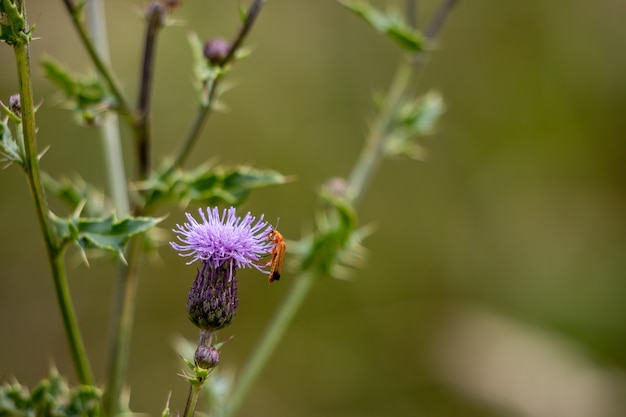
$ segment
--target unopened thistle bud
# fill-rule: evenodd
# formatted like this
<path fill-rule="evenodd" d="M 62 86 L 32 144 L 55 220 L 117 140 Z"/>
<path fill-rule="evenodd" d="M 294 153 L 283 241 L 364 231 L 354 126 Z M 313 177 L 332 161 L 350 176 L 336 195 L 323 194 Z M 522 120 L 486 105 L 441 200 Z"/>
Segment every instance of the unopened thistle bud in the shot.
<path fill-rule="evenodd" d="M 201 265 L 188 296 L 187 308 L 190 319 L 200 329 L 210 331 L 217 330 L 230 324 L 236 313 L 238 304 L 236 272 L 238 268 L 253 267 L 264 273 L 268 273 L 258 261 L 272 250 L 274 243 L 267 238 L 273 227 L 263 220 L 263 215 L 255 222 L 256 218 L 249 213 L 242 218 L 236 216 L 235 208 L 231 208 L 220 213 L 218 208 L 199 210 L 202 221 L 200 223 L 188 213 L 186 215 L 189 222 L 178 226 L 174 230 L 180 242 L 170 242 L 171 246 L 183 256 L 194 257 L 189 263 L 200 261 Z"/>
<path fill-rule="evenodd" d="M 213 368 L 217 366 L 219 362 L 219 352 L 217 348 L 210 346 L 201 345 L 197 347 L 194 357 L 194 360 L 196 365 L 205 369 L 209 369 Z"/>
<path fill-rule="evenodd" d="M 21 103 L 19 94 L 14 94 L 10 96 L 9 101 L 9 107 L 12 112 L 19 117 L 21 117 Z"/>
<path fill-rule="evenodd" d="M 190 320 L 199 328 L 205 330 L 217 330 L 230 324 L 236 313 L 238 304 L 237 291 L 237 282 L 234 270 L 229 272 L 229 266 L 225 265 L 215 268 L 209 263 L 203 262 L 201 267 L 191 288 L 188 295 L 187 308 Z"/>
<path fill-rule="evenodd" d="M 214 65 L 218 65 L 222 63 L 227 56 L 230 51 L 230 43 L 226 40 L 222 38 L 215 38 L 208 41 L 204 44 L 203 51 L 204 56 L 210 63 Z"/>

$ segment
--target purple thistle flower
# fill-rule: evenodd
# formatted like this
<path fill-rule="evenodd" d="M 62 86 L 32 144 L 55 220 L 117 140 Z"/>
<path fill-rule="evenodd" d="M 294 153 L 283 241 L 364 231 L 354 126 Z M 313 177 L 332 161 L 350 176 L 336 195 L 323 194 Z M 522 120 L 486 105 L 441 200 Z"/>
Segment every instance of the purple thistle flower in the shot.
<path fill-rule="evenodd" d="M 238 268 L 254 267 L 262 272 L 267 273 L 258 262 L 260 258 L 270 252 L 274 245 L 267 237 L 272 230 L 272 226 L 263 220 L 263 216 L 255 223 L 256 218 L 248 212 L 243 218 L 236 216 L 235 208 L 224 209 L 221 218 L 217 206 L 212 209 L 207 208 L 207 217 L 202 209 L 198 209 L 203 222 L 199 223 L 187 212 L 186 216 L 189 221 L 182 226 L 178 225 L 173 231 L 179 234 L 178 239 L 183 243 L 170 242 L 171 246 L 183 256 L 194 256 L 188 265 L 198 260 L 209 263 L 215 268 L 226 265 Z"/>
<path fill-rule="evenodd" d="M 253 267 L 262 272 L 268 274 L 263 265 L 259 265 L 259 260 L 273 249 L 275 243 L 268 239 L 269 233 L 273 230 L 271 225 L 263 220 L 263 215 L 258 220 L 248 212 L 243 218 L 236 216 L 235 208 L 224 209 L 220 217 L 220 211 L 216 208 L 207 208 L 206 213 L 201 209 L 199 211 L 202 221 L 198 222 L 194 217 L 186 213 L 188 222 L 173 229 L 180 242 L 170 242 L 171 246 L 182 256 L 192 257 L 188 264 L 199 260 L 202 264 L 188 295 L 187 309 L 192 322 L 201 329 L 216 330 L 229 324 L 236 312 L 238 303 L 236 273 L 237 268 Z"/>

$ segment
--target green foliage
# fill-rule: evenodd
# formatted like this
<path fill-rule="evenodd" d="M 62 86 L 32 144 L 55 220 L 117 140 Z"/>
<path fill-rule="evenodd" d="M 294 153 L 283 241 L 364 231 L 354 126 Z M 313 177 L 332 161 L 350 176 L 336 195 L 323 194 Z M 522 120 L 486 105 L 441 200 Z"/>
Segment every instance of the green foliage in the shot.
<path fill-rule="evenodd" d="M 20 115 L 17 114 L 10 108 L 1 101 L 0 102 L 0 108 L 2 108 L 10 119 L 16 124 L 20 124 L 22 120 L 21 119 Z"/>
<path fill-rule="evenodd" d="M 79 124 L 90 126 L 98 123 L 106 112 L 111 108 L 114 101 L 101 79 L 94 74 L 86 76 L 80 76 L 72 73 L 66 68 L 48 56 L 47 58 L 42 59 L 42 64 L 46 77 L 61 90 L 65 95 L 68 107 L 74 111 L 76 120 Z"/>
<path fill-rule="evenodd" d="M 69 206 L 72 211 L 76 210 L 79 206 L 82 208 L 81 212 L 88 217 L 103 217 L 112 212 L 112 205 L 104 193 L 78 176 L 72 180 L 65 178 L 57 180 L 46 173 L 42 171 L 41 176 L 43 185 L 50 194 L 54 195 Z"/>
<path fill-rule="evenodd" d="M 416 159 L 421 159 L 424 153 L 424 151 L 420 145 L 415 142 L 416 139 L 433 133 L 435 129 L 435 125 L 438 120 L 444 111 L 444 105 L 443 100 L 440 94 L 436 92 L 430 92 L 418 99 L 402 101 L 400 104 L 391 125 L 390 132 L 385 142 L 385 155 L 390 157 L 407 156 Z"/>
<path fill-rule="evenodd" d="M 54 368 L 48 378 L 44 379 L 30 391 L 25 387 L 16 382 L 10 384 L 6 383 L 0 387 L 0 417 L 29 417 L 33 416 L 42 417 L 57 417 L 100 416 L 100 402 L 101 394 L 100 390 L 92 386 L 82 386 L 70 388 L 65 380 Z"/>
<path fill-rule="evenodd" d="M 78 247 L 82 256 L 86 260 L 85 249 L 95 248 L 111 252 L 123 259 L 124 246 L 132 236 L 145 232 L 159 223 L 161 219 L 146 217 L 129 217 L 118 221 L 113 214 L 103 218 L 85 218 L 74 215 L 67 218 L 61 218 L 50 212 L 50 219 L 55 228 L 56 234 L 64 244 L 75 243 Z"/>
<path fill-rule="evenodd" d="M 339 193 L 333 192 L 329 186 L 324 186 L 320 192 L 320 198 L 324 205 L 316 217 L 316 229 L 314 233 L 305 237 L 297 243 L 295 251 L 299 260 L 299 267 L 302 271 L 313 269 L 323 275 L 329 275 L 335 278 L 347 278 L 351 268 L 359 265 L 360 261 L 364 258 L 365 250 L 361 245 L 362 240 L 370 233 L 369 227 L 357 228 L 358 224 L 357 214 L 352 204 Z"/>
<path fill-rule="evenodd" d="M 166 202 L 175 202 L 184 204 L 195 203 L 211 206 L 222 204 L 237 206 L 247 199 L 252 189 L 286 183 L 291 179 L 273 170 L 260 170 L 245 166 L 239 166 L 231 168 L 213 167 L 202 165 L 194 170 L 188 171 L 178 170 L 171 172 L 164 166 L 152 179 L 141 185 L 140 189 L 145 197 L 145 204 L 146 210 L 152 210 L 156 205 Z"/>
<path fill-rule="evenodd" d="M 228 73 L 229 67 L 221 64 L 215 65 L 205 58 L 204 51 L 204 46 L 196 33 L 193 32 L 188 35 L 188 41 L 191 47 L 195 82 L 199 102 L 204 107 L 220 108 L 216 100 L 222 91 L 216 91 L 215 98 L 210 96 L 209 92 L 214 88 L 214 84 L 221 78 Z M 235 53 L 234 60 L 240 60 L 248 56 L 251 52 L 247 49 L 240 46 Z M 244 10 L 243 21 L 246 17 Z"/>
<path fill-rule="evenodd" d="M 376 9 L 367 2 L 360 0 L 340 0 L 339 2 L 369 23 L 375 30 L 388 36 L 408 52 L 413 53 L 423 51 L 425 47 L 425 43 L 421 33 L 407 25 L 402 15 L 396 11 L 391 11 L 384 13 Z"/>
<path fill-rule="evenodd" d="M 17 45 L 27 43 L 32 39 L 32 29 L 27 31 L 26 30 L 26 22 L 23 15 L 18 9 L 16 4 L 9 0 L 0 0 L 0 41 L 3 41 L 10 45 Z"/>
<path fill-rule="evenodd" d="M 23 150 L 19 146 L 15 140 L 14 140 L 8 125 L 8 117 L 0 121 L 0 155 L 2 159 L 10 163 L 14 162 L 20 164 L 18 165 L 23 165 L 24 158 L 23 155 Z"/>
<path fill-rule="evenodd" d="M 170 401 L 170 397 L 168 397 L 165 408 L 163 410 L 161 414 L 161 417 L 169 417 L 171 416 Z"/>
<path fill-rule="evenodd" d="M 219 66 L 212 65 L 205 57 L 203 51 L 203 45 L 196 33 L 193 32 L 188 35 L 188 40 L 192 51 L 193 67 L 195 82 L 194 81 L 198 95 L 198 99 L 202 106 L 207 107 L 209 106 L 209 98 L 207 93 L 209 86 L 222 76 L 227 71 Z"/>

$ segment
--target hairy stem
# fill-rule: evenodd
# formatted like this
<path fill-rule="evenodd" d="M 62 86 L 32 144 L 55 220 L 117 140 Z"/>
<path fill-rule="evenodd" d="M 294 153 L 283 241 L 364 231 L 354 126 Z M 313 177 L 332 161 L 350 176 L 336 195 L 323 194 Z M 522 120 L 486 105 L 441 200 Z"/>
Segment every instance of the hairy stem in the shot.
<path fill-rule="evenodd" d="M 14 46 L 17 68 L 22 120 L 22 133 L 24 140 L 24 146 L 25 156 L 23 165 L 33 197 L 39 224 L 42 232 L 53 277 L 57 299 L 60 309 L 76 373 L 81 384 L 90 385 L 94 382 L 90 366 L 74 309 L 71 299 L 63 257 L 63 251 L 59 244 L 48 216 L 48 207 L 40 176 L 36 137 L 35 110 L 31 80 L 29 49 L 27 41 Z M 23 12 L 23 2 L 21 6 Z"/>

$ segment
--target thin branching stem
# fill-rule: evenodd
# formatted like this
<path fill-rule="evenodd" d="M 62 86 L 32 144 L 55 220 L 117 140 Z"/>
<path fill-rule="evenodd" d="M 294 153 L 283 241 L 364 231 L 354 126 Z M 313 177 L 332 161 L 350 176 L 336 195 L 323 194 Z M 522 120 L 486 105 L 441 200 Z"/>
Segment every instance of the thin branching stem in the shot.
<path fill-rule="evenodd" d="M 132 332 L 134 325 L 135 307 L 139 282 L 139 267 L 141 262 L 143 241 L 140 236 L 132 239 L 126 252 L 127 263 L 120 263 L 119 276 L 114 297 L 113 316 L 107 371 L 108 378 L 103 404 L 106 415 L 116 415 L 121 409 L 120 398 L 128 370 Z M 162 26 L 166 11 L 163 5 L 154 1 L 147 9 L 147 23 L 145 35 L 138 106 L 138 117 L 135 124 L 137 167 L 137 179 L 142 180 L 148 178 L 151 168 L 151 131 L 150 108 L 152 88 L 155 43 L 158 31 Z M 142 215 L 145 211 L 143 206 L 137 204 L 133 210 L 135 215 Z"/>
<path fill-rule="evenodd" d="M 152 146 L 151 129 L 151 97 L 153 89 L 153 76 L 155 57 L 155 48 L 157 35 L 162 26 L 166 11 L 165 6 L 158 2 L 152 2 L 148 7 L 146 14 L 146 23 L 141 74 L 136 126 L 136 140 L 138 165 L 137 179 L 142 180 L 148 178 L 151 168 L 151 150 Z"/>
<path fill-rule="evenodd" d="M 227 55 L 222 62 L 222 66 L 225 66 L 235 58 L 237 52 L 247 37 L 255 22 L 266 0 L 254 0 L 247 12 L 244 22 L 237 35 L 231 44 Z"/>
<path fill-rule="evenodd" d="M 424 31 L 424 35 L 427 41 L 431 41 L 436 38 L 444 23 L 449 14 L 458 1 L 459 0 L 443 0 L 439 5 L 429 22 Z"/>
<path fill-rule="evenodd" d="M 48 215 L 48 206 L 41 180 L 36 138 L 35 109 L 31 80 L 29 49 L 28 42 L 21 42 L 14 46 L 17 68 L 22 120 L 21 125 L 25 152 L 23 165 L 33 197 L 39 224 L 42 232 L 51 269 L 56 293 L 73 361 L 78 378 L 81 384 L 92 385 L 94 381 L 85 347 L 71 299 L 63 257 L 64 252 L 56 236 Z M 24 11 L 23 1 L 19 8 Z"/>
<path fill-rule="evenodd" d="M 418 0 L 406 0 L 406 21 L 409 26 L 413 28 L 417 28 L 418 16 Z"/>
<path fill-rule="evenodd" d="M 259 342 L 253 351 L 248 361 L 241 370 L 233 390 L 226 402 L 225 408 L 218 417 L 232 417 L 237 413 L 250 389 L 256 380 L 302 304 L 306 298 L 315 281 L 319 278 L 318 273 L 311 270 L 304 270 L 294 277 L 294 284 L 280 308 L 270 322 Z M 390 124 L 395 111 L 411 84 L 413 68 L 408 59 L 401 63 L 392 82 L 382 109 L 371 128 L 369 136 L 364 149 L 356 163 L 347 183 L 346 198 L 353 204 L 357 203 L 363 195 L 370 180 L 384 157 L 385 144 L 389 137 Z M 456 0 L 444 0 L 435 13 L 428 27 L 433 28 L 427 36 L 429 40 L 436 36 L 443 22 L 454 4 Z"/>
<path fill-rule="evenodd" d="M 214 98 L 222 75 L 218 75 L 218 77 L 207 82 L 204 86 L 203 97 L 197 111 L 191 126 L 183 140 L 179 149 L 167 173 L 171 173 L 177 168 L 182 167 L 186 161 L 199 137 L 201 130 L 212 112 L 214 103 Z M 219 65 L 218 74 L 222 74 L 224 69 L 235 59 L 238 50 L 240 49 L 257 19 L 266 0 L 254 0 L 247 12 L 245 19 L 235 38 L 231 43 L 227 55 Z"/>
<path fill-rule="evenodd" d="M 248 360 L 243 367 L 222 412 L 218 417 L 232 417 L 237 413 L 247 395 L 291 323 L 317 278 L 314 272 L 309 270 L 303 272 L 296 277 L 289 293 L 271 320 L 269 325 Z"/>
<path fill-rule="evenodd" d="M 115 416 L 121 410 L 121 395 L 128 370 L 132 332 L 134 326 L 135 308 L 139 282 L 139 267 L 143 252 L 142 248 L 143 240 L 139 236 L 130 241 L 126 254 L 127 264 L 120 264 L 119 276 L 114 297 L 113 316 L 112 320 L 113 324 L 110 336 L 110 344 L 107 368 L 107 380 L 103 404 L 105 415 Z"/>
<path fill-rule="evenodd" d="M 376 118 L 372 126 L 364 148 L 349 177 L 345 195 L 348 200 L 353 203 L 357 202 L 363 194 L 365 189 L 383 158 L 388 136 L 391 130 L 393 118 L 410 84 L 412 72 L 411 66 L 406 62 L 402 62 L 398 69 L 387 94 L 381 111 Z"/>

